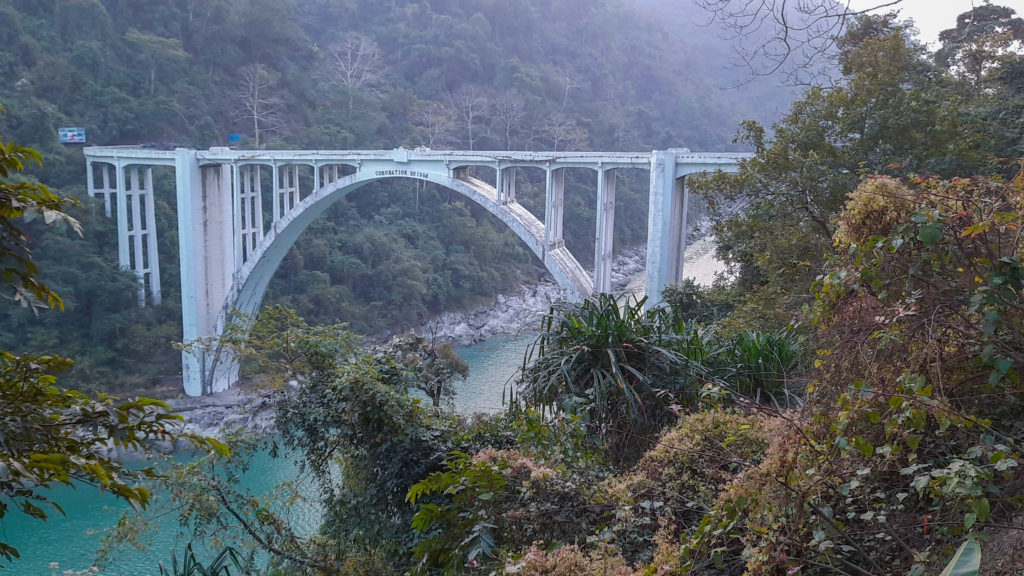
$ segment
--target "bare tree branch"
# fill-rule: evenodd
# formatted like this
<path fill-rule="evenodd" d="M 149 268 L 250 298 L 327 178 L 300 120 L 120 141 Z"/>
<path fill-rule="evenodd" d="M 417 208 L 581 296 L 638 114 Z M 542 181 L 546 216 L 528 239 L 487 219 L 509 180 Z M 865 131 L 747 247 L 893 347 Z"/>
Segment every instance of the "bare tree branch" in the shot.
<path fill-rule="evenodd" d="M 795 84 L 807 83 L 819 77 L 822 72 L 815 68 L 834 51 L 837 37 L 841 36 L 849 21 L 859 15 L 875 12 L 898 5 L 903 0 L 879 0 L 870 7 L 858 10 L 851 9 L 851 0 L 834 1 L 830 0 L 693 0 L 697 6 L 707 11 L 710 18 L 708 25 L 714 24 L 727 32 L 727 38 L 739 41 L 735 50 L 741 64 L 755 76 L 764 76 L 779 73 L 784 74 L 788 82 Z"/>
<path fill-rule="evenodd" d="M 237 115 L 242 119 L 252 123 L 255 143 L 256 148 L 260 148 L 260 133 L 276 129 L 280 126 L 280 115 L 278 109 L 280 103 L 279 99 L 270 95 L 268 90 L 280 79 L 280 74 L 260 64 L 252 64 L 241 69 L 242 85 L 239 95 L 241 104 Z"/>
<path fill-rule="evenodd" d="M 357 92 L 372 96 L 378 96 L 383 93 L 383 87 L 386 70 L 379 46 L 372 39 L 356 33 L 351 33 L 344 36 L 340 41 L 329 48 L 321 65 L 319 75 L 328 86 L 344 89 L 347 93 L 349 114 L 353 111 L 354 97 Z"/>

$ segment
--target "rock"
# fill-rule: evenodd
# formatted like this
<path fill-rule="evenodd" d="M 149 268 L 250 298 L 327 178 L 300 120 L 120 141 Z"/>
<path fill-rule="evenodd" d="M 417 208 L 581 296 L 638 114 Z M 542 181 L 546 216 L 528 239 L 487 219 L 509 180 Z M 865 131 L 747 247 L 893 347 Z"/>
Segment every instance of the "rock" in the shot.
<path fill-rule="evenodd" d="M 552 304 L 565 299 L 565 294 L 546 272 L 538 283 L 522 286 L 511 294 L 499 294 L 491 305 L 479 307 L 467 311 L 445 313 L 415 331 L 419 336 L 428 337 L 432 334 L 458 345 L 466 346 L 478 343 L 495 336 L 516 334 L 525 327 L 531 328 L 537 326 L 541 317 L 550 310 Z M 622 291 L 639 275 L 645 272 L 646 246 L 640 245 L 624 251 L 613 264 L 612 278 L 613 290 Z"/>

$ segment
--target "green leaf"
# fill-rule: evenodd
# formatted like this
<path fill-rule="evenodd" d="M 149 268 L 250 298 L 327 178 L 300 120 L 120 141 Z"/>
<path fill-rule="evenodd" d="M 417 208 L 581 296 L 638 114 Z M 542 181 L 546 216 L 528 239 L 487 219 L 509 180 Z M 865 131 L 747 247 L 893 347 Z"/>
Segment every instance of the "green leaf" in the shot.
<path fill-rule="evenodd" d="M 941 223 L 931 222 L 921 226 L 917 237 L 926 247 L 931 248 L 935 247 L 940 242 L 942 237 L 943 227 Z"/>
<path fill-rule="evenodd" d="M 977 519 L 977 514 L 973 513 L 974 512 L 965 514 L 964 521 L 964 529 L 969 530 L 976 523 Z"/>
<path fill-rule="evenodd" d="M 980 544 L 975 540 L 971 539 L 964 542 L 956 552 L 940 576 L 976 576 L 980 573 L 981 551 Z"/>
<path fill-rule="evenodd" d="M 988 518 L 990 514 L 990 504 L 986 498 L 982 498 L 982 499 L 975 501 L 972 506 L 973 510 L 976 515 L 978 521 L 985 522 Z"/>

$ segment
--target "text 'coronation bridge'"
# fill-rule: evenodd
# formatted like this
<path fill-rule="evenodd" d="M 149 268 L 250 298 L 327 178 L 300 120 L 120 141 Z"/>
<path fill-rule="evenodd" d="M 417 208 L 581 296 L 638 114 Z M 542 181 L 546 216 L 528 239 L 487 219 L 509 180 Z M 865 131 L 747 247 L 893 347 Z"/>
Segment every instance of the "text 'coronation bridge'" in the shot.
<path fill-rule="evenodd" d="M 682 280 L 688 196 L 684 180 L 688 175 L 718 170 L 734 171 L 744 154 L 693 153 L 678 149 L 640 153 L 576 152 L 503 152 L 414 150 L 366 151 L 305 151 L 233 150 L 228 148 L 159 150 L 137 147 L 86 147 L 89 195 L 104 197 L 107 215 L 117 217 L 119 264 L 135 272 L 139 281 L 138 304 L 159 304 L 161 297 L 153 175 L 154 166 L 173 167 L 175 175 L 184 342 L 211 341 L 220 335 L 235 310 L 250 318 L 257 310 L 271 277 L 300 234 L 333 203 L 370 182 L 390 178 L 408 178 L 437 184 L 458 193 L 494 214 L 521 238 L 573 300 L 611 290 L 617 169 L 641 169 L 650 171 L 646 288 L 649 305 L 659 304 L 663 287 Z M 594 273 L 588 274 L 565 246 L 563 235 L 565 176 L 567 169 L 588 169 L 597 173 Z M 184 392 L 194 396 L 224 390 L 238 379 L 238 363 L 225 351 L 196 345 L 183 351 Z M 516 201 L 516 168 L 543 169 L 545 176 L 545 208 L 542 222 Z M 493 183 L 475 176 L 493 170 Z"/>

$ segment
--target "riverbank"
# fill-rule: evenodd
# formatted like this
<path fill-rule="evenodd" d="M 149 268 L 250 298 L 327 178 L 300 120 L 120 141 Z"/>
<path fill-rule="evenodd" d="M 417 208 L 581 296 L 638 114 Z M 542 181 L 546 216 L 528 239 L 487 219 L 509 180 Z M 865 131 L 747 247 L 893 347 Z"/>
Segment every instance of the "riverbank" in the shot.
<path fill-rule="evenodd" d="M 469 346 L 486 341 L 497 336 L 515 335 L 521 331 L 538 331 L 541 319 L 556 301 L 565 300 L 565 293 L 553 280 L 548 279 L 535 284 L 521 286 L 517 292 L 507 295 L 498 295 L 493 303 L 462 312 L 448 312 L 416 329 L 417 334 L 424 337 L 434 336 L 460 346 Z M 643 277 L 646 260 L 646 246 L 640 245 L 623 251 L 614 261 L 612 269 L 612 290 L 617 293 L 625 291 L 637 279 Z"/>

